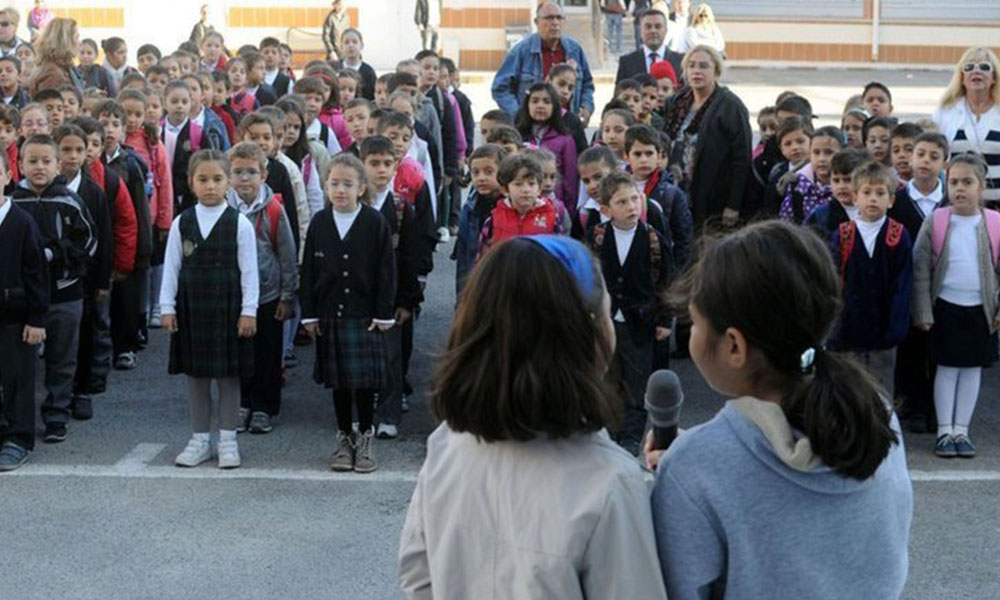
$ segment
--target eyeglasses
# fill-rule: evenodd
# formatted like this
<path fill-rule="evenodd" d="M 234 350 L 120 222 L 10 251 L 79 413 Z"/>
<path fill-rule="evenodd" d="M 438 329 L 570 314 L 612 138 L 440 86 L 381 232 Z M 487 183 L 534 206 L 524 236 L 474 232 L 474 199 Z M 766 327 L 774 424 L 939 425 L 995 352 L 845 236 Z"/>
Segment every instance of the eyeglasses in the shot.
<path fill-rule="evenodd" d="M 551 21 L 561 21 L 565 20 L 565 15 L 549 15 L 538 17 L 542 20 Z"/>
<path fill-rule="evenodd" d="M 967 63 L 963 65 L 963 71 L 966 73 L 970 73 L 977 70 L 983 73 L 988 73 L 992 71 L 993 67 L 991 63 L 987 62 L 983 62 L 981 63 Z"/>
<path fill-rule="evenodd" d="M 260 174 L 260 170 L 256 169 L 234 169 L 233 174 L 234 178 L 241 179 L 250 179 Z"/>

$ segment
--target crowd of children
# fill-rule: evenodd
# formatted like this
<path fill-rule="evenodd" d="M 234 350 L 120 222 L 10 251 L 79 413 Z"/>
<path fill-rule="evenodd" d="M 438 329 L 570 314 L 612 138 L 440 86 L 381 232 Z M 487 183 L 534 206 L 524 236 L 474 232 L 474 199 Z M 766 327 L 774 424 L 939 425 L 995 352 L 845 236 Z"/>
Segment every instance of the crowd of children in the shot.
<path fill-rule="evenodd" d="M 28 357 L 43 340 L 46 396 L 41 412 L 46 443 L 65 441 L 69 419 L 93 417 L 93 396 L 105 392 L 109 369 L 133 370 L 155 327 L 171 333 L 169 373 L 186 375 L 193 438 L 175 461 L 191 468 L 217 455 L 220 468 L 240 466 L 236 432 L 268 433 L 281 409 L 281 384 L 298 362 L 294 346 L 316 341 L 315 380 L 332 391 L 338 426 L 332 469 L 365 473 L 376 470 L 374 440 L 395 438 L 413 388 L 407 377 L 414 332 L 437 245 L 454 237 L 457 303 L 479 258 L 509 238 L 538 234 L 573 236 L 590 247 L 606 279 L 617 341 L 612 372 L 628 410 L 615 440 L 637 453 L 646 423 L 642 395 L 648 374 L 669 364 L 671 336 L 681 323 L 666 300 L 668 287 L 693 259 L 696 229 L 684 184 L 672 161 L 672 139 L 663 131 L 665 102 L 680 84 L 674 71 L 654 64 L 650 75 L 619 81 L 591 139 L 570 106 L 576 71 L 560 64 L 530 87 L 516 116 L 492 109 L 476 125 L 455 64 L 426 49 L 381 77 L 364 61 L 362 32 L 346 29 L 341 62 L 312 61 L 298 74 L 291 69 L 291 49 L 272 37 L 230 55 L 218 31 L 167 56 L 152 44 L 139 47 L 133 69 L 121 38 L 102 41 L 103 65 L 95 41 L 83 39 L 78 56 L 86 90 L 68 86 L 28 96 L 21 86 L 25 65 L 15 56 L 1 56 L 0 174 L 7 196 L 0 205 L 4 262 L 0 322 L 4 420 L 0 470 L 18 469 L 34 446 L 33 365 Z M 969 430 L 982 368 L 995 360 L 1000 215 L 980 206 L 986 182 L 985 165 L 974 156 L 949 157 L 948 142 L 925 123 L 898 123 L 887 86 L 872 82 L 846 106 L 841 126 L 814 128 L 809 100 L 788 91 L 759 113 L 760 140 L 742 214 L 745 219 L 776 218 L 811 228 L 827 242 L 842 281 L 844 314 L 828 343 L 830 349 L 854 354 L 902 408 L 911 430 L 937 430 L 939 456 L 974 456 Z M 211 441 L 211 380 L 219 393 L 218 442 Z"/>

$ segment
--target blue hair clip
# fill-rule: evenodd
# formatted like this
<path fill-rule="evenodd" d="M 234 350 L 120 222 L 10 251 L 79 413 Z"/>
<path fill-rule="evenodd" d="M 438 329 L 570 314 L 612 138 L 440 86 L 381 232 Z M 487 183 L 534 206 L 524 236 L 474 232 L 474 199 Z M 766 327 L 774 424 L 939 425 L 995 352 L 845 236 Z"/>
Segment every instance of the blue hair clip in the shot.
<path fill-rule="evenodd" d="M 594 290 L 595 282 L 594 267 L 589 253 L 581 243 L 565 236 L 551 235 L 532 235 L 525 238 L 539 245 L 547 252 L 558 260 L 564 266 L 574 279 L 585 300 L 590 298 Z"/>

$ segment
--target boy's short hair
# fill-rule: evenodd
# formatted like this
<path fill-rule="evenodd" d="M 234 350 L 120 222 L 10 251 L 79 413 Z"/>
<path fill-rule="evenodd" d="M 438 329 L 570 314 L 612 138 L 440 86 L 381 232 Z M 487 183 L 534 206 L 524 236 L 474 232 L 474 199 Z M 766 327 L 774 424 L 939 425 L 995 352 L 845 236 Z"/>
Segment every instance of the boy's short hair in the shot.
<path fill-rule="evenodd" d="M 792 112 L 806 119 L 811 119 L 813 116 L 813 109 L 810 102 L 805 98 L 796 94 L 791 94 L 779 100 L 775 107 L 775 112 Z"/>
<path fill-rule="evenodd" d="M 381 134 L 387 129 L 391 127 L 398 127 L 408 129 L 411 133 L 414 132 L 414 125 L 410 117 L 397 111 L 388 111 L 380 116 L 376 124 L 376 133 Z"/>
<path fill-rule="evenodd" d="M 523 155 L 535 158 L 541 164 L 549 163 L 558 164 L 557 158 L 553 152 L 546 148 L 542 147 L 528 147 L 522 153 Z"/>
<path fill-rule="evenodd" d="M 362 82 L 362 78 L 359 72 L 352 69 L 346 68 L 348 69 L 342 69 L 336 72 L 337 78 L 349 78 L 353 80 L 359 84 Z"/>
<path fill-rule="evenodd" d="M 151 54 L 158 60 L 162 59 L 162 54 L 158 47 L 152 44 L 142 44 L 138 49 L 136 55 L 137 58 L 144 55 Z"/>
<path fill-rule="evenodd" d="M 595 146 L 585 150 L 578 158 L 578 166 L 590 164 L 600 164 L 607 167 L 612 171 L 616 171 L 619 167 L 619 163 L 613 151 L 606 146 Z"/>
<path fill-rule="evenodd" d="M 625 134 L 625 150 L 627 154 L 635 143 L 639 143 L 655 147 L 659 152 L 659 136 L 656 130 L 650 126 L 645 124 L 636 124 L 628 128 Z"/>
<path fill-rule="evenodd" d="M 291 55 L 295 54 L 294 53 L 293 49 L 291 48 L 289 44 L 283 42 L 279 45 L 280 50 L 287 52 Z"/>
<path fill-rule="evenodd" d="M 76 99 L 78 104 L 82 104 L 82 95 L 79 89 L 75 86 L 71 84 L 66 84 L 59 87 L 58 90 L 60 94 L 68 92 L 72 93 Z"/>
<path fill-rule="evenodd" d="M 124 123 L 126 117 L 125 112 L 121 105 L 114 100 L 105 100 L 94 107 L 92 111 L 92 116 L 98 120 L 103 115 L 108 115 L 117 118 Z"/>
<path fill-rule="evenodd" d="M 494 160 L 497 164 L 499 166 L 507 156 L 507 153 L 502 146 L 487 143 L 476 148 L 471 154 L 469 158 L 469 163 L 471 167 L 471 161 L 485 158 Z"/>
<path fill-rule="evenodd" d="M 81 115 L 70 120 L 69 123 L 78 126 L 88 136 L 96 133 L 103 139 L 106 133 L 102 124 L 95 118 L 85 115 Z"/>
<path fill-rule="evenodd" d="M 249 54 L 257 52 L 257 47 L 251 44 L 244 44 L 238 48 L 237 53 L 237 57 L 244 58 Z"/>
<path fill-rule="evenodd" d="M 58 144 L 52 136 L 45 134 L 36 134 L 30 136 L 22 143 L 21 148 L 23 155 L 23 149 L 30 145 L 40 145 L 52 147 L 57 157 L 59 153 Z"/>
<path fill-rule="evenodd" d="M 184 81 L 184 77 L 179 79 L 175 80 L 168 83 L 163 92 L 165 97 L 175 90 L 182 90 L 187 91 L 189 95 L 191 92 L 190 86 Z"/>
<path fill-rule="evenodd" d="M 840 175 L 852 175 L 855 170 L 862 165 L 872 160 L 871 156 L 867 151 L 857 148 L 845 148 L 834 155 L 831 162 L 831 169 L 832 173 Z"/>
<path fill-rule="evenodd" d="M 262 114 L 270 119 L 276 132 L 279 128 L 283 129 L 285 126 L 287 118 L 286 112 L 279 107 L 272 105 L 262 107 L 255 112 Z"/>
<path fill-rule="evenodd" d="M 403 100 L 410 105 L 415 115 L 419 110 L 418 100 L 406 91 L 398 90 L 389 94 L 386 100 L 387 107 L 391 107 L 396 100 Z"/>
<path fill-rule="evenodd" d="M 146 76 L 147 80 L 152 78 L 155 75 L 160 75 L 169 76 L 169 71 L 166 67 L 159 63 L 154 65 L 147 69 Z"/>
<path fill-rule="evenodd" d="M 261 63 L 265 63 L 265 59 L 261 53 L 257 51 L 256 47 L 253 47 L 253 51 L 248 52 L 242 55 L 242 56 L 246 63 L 248 70 L 252 69 L 256 64 Z"/>
<path fill-rule="evenodd" d="M 397 72 L 392 79 L 387 85 L 387 89 L 391 93 L 401 86 L 418 86 L 418 81 L 416 77 L 410 73 L 404 72 Z"/>
<path fill-rule="evenodd" d="M 120 104 L 127 100 L 139 102 L 145 107 L 148 107 L 149 102 L 147 94 L 141 91 L 134 89 L 127 89 L 120 92 L 116 100 Z"/>
<path fill-rule="evenodd" d="M 375 108 L 374 102 L 363 97 L 359 96 L 346 103 L 343 109 L 344 113 L 348 110 L 360 107 L 364 107 L 368 109 L 369 115 Z"/>
<path fill-rule="evenodd" d="M 237 127 L 237 134 L 241 139 L 249 130 L 251 126 L 265 124 L 271 128 L 272 135 L 274 134 L 275 128 L 274 121 L 268 116 L 259 111 L 255 111 L 244 116 Z"/>
<path fill-rule="evenodd" d="M 639 88 L 652 87 L 658 88 L 658 83 L 655 77 L 647 73 L 641 73 L 631 77 L 641 86 Z"/>
<path fill-rule="evenodd" d="M 661 157 L 668 157 L 670 154 L 672 146 L 672 139 L 663 131 L 661 130 L 657 132 L 658 134 L 658 146 Z"/>
<path fill-rule="evenodd" d="M 252 160 L 258 163 L 264 171 L 267 167 L 267 157 L 261 148 L 256 144 L 252 142 L 238 142 L 227 152 L 230 163 L 237 159 Z"/>
<path fill-rule="evenodd" d="M 510 114 L 505 111 L 498 109 L 492 109 L 483 114 L 482 119 L 498 123 L 502 125 L 512 126 L 514 125 L 514 121 Z"/>
<path fill-rule="evenodd" d="M 776 106 L 766 106 L 759 111 L 757 118 L 758 124 L 764 118 L 768 116 L 776 116 L 777 110 Z"/>
<path fill-rule="evenodd" d="M 576 71 L 574 67 L 566 63 L 562 63 L 551 67 L 548 78 L 551 79 L 560 76 L 564 74 L 572 74 L 576 78 Z"/>
<path fill-rule="evenodd" d="M 7 123 L 11 125 L 16 129 L 20 126 L 20 112 L 16 107 L 9 105 L 0 105 L 0 123 Z"/>
<path fill-rule="evenodd" d="M 269 36 L 263 38 L 258 46 L 262 50 L 269 47 L 280 48 L 281 44 L 280 40 L 274 37 Z"/>
<path fill-rule="evenodd" d="M 389 73 L 385 73 L 379 76 L 376 80 L 376 84 L 382 83 L 388 87 L 393 79 L 395 78 L 396 73 L 391 72 Z"/>
<path fill-rule="evenodd" d="M 535 180 L 541 185 L 543 178 L 543 172 L 541 163 L 534 157 L 521 154 L 506 157 L 500 164 L 497 176 L 498 183 L 503 187 L 507 186 L 516 179 L 523 170 L 527 170 L 529 176 Z"/>
<path fill-rule="evenodd" d="M 302 95 L 311 94 L 317 94 L 325 97 L 327 85 L 322 80 L 317 77 L 308 76 L 297 80 L 294 84 L 293 89 L 294 93 Z"/>
<path fill-rule="evenodd" d="M 899 138 L 906 138 L 915 139 L 923 133 L 923 129 L 917 124 L 909 122 L 901 122 L 892 129 L 890 135 L 890 141 Z"/>
<path fill-rule="evenodd" d="M 938 132 L 931 132 L 925 131 L 916 137 L 914 141 L 914 145 L 921 143 L 929 143 L 938 147 L 944 154 L 946 159 L 950 150 L 949 143 L 946 137 L 942 134 Z"/>
<path fill-rule="evenodd" d="M 56 89 L 50 88 L 39 90 L 32 99 L 33 102 L 42 103 L 48 100 L 57 100 L 62 101 L 62 94 Z"/>
<path fill-rule="evenodd" d="M 629 90 L 635 90 L 641 94 L 641 85 L 634 79 L 622 79 L 615 87 L 613 96 L 616 98 L 623 92 Z"/>
<path fill-rule="evenodd" d="M 867 84 L 863 89 L 862 98 L 864 98 L 871 89 L 877 89 L 885 93 L 890 103 L 892 102 L 892 95 L 888 87 L 884 84 L 880 82 L 874 82 L 874 81 Z"/>
<path fill-rule="evenodd" d="M 415 67 L 419 68 L 419 61 L 415 59 L 403 59 L 398 62 L 396 68 L 397 75 L 402 69 L 410 67 Z"/>
<path fill-rule="evenodd" d="M 803 131 L 807 136 L 811 136 L 813 132 L 812 124 L 808 119 L 798 116 L 787 118 L 779 122 L 775 138 L 778 144 L 780 145 L 784 137 L 796 131 Z"/>
<path fill-rule="evenodd" d="M 440 57 L 436 51 L 428 49 L 426 49 L 418 52 L 415 56 L 415 60 L 419 62 L 428 57 L 432 57 L 436 59 L 440 62 Z"/>
<path fill-rule="evenodd" d="M 71 123 L 67 123 L 56 128 L 52 135 L 57 144 L 61 142 L 63 138 L 71 136 L 79 137 L 84 143 L 86 146 L 87 135 L 79 126 Z"/>
<path fill-rule="evenodd" d="M 865 121 L 862 127 L 862 138 L 866 143 L 870 130 L 874 128 L 884 128 L 889 132 L 893 131 L 894 121 L 886 117 L 872 117 Z"/>
<path fill-rule="evenodd" d="M 232 88 L 227 74 L 223 71 L 219 70 L 215 70 L 210 73 L 211 78 L 212 76 L 213 83 L 222 83 L 227 91 Z"/>
<path fill-rule="evenodd" d="M 387 138 L 381 135 L 368 136 L 361 144 L 360 149 L 360 157 L 363 162 L 369 155 L 395 155 L 393 143 Z"/>
<path fill-rule="evenodd" d="M 491 144 L 514 144 L 518 146 L 524 145 L 523 139 L 519 132 L 514 127 L 506 125 L 500 125 L 491 131 L 486 141 Z"/>
<path fill-rule="evenodd" d="M 894 178 L 891 170 L 888 166 L 876 161 L 868 161 L 857 167 L 852 174 L 852 185 L 855 190 L 859 189 L 861 185 L 868 184 L 883 184 L 891 192 L 894 188 Z"/>
<path fill-rule="evenodd" d="M 21 61 L 17 57 L 13 55 L 8 55 L 6 56 L 0 56 L 0 62 L 6 61 L 10 62 L 14 65 L 17 72 L 19 74 L 21 73 L 22 69 Z"/>
<path fill-rule="evenodd" d="M 635 181 L 631 174 L 620 171 L 615 171 L 602 179 L 599 190 L 599 201 L 602 206 L 609 205 L 614 194 L 622 187 L 628 187 L 635 189 Z"/>

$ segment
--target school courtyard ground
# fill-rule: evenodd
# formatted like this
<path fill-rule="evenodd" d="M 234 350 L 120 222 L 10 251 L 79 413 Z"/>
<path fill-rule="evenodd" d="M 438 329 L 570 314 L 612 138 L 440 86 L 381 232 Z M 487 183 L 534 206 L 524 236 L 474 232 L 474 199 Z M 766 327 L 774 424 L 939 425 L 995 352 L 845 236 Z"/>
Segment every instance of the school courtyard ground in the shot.
<path fill-rule="evenodd" d="M 379 471 L 370 475 L 337 475 L 327 469 L 334 442 L 334 415 L 329 395 L 311 381 L 312 348 L 299 348 L 301 366 L 290 370 L 282 412 L 271 435 L 240 437 L 244 467 L 224 473 L 210 463 L 185 471 L 171 465 L 190 434 L 182 382 L 165 374 L 167 335 L 157 330 L 136 371 L 112 373 L 108 393 L 96 400 L 94 421 L 71 423 L 68 441 L 54 446 L 39 444 L 27 467 L 0 478 L 0 598 L 7 600 L 64 599 L 312 598 L 386 600 L 400 597 L 396 583 L 397 544 L 408 500 L 423 456 L 424 439 L 434 426 L 420 388 L 398 440 L 376 444 Z M 1000 370 L 987 369 L 972 432 L 981 456 L 971 461 L 937 459 L 930 453 L 933 435 L 905 436 L 915 495 L 907 600 L 1000 598 L 997 553 L 1000 541 Z M 809 96 L 822 122 L 836 122 L 844 100 L 870 80 L 884 80 L 895 92 L 897 113 L 906 116 L 930 113 L 950 75 L 946 72 L 831 70 L 733 69 L 725 78 L 754 112 L 787 88 Z M 417 349 L 411 374 L 414 382 L 426 382 L 434 354 L 444 342 L 454 303 L 454 269 L 449 246 L 438 248 L 424 311 L 417 327 Z M 688 427 L 711 418 L 725 401 L 706 387 L 688 360 L 674 363 L 686 388 L 682 425 Z M 480 113 L 490 107 L 487 76 L 471 73 L 465 87 Z M 610 97 L 610 82 L 600 77 L 598 105 Z"/>

